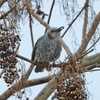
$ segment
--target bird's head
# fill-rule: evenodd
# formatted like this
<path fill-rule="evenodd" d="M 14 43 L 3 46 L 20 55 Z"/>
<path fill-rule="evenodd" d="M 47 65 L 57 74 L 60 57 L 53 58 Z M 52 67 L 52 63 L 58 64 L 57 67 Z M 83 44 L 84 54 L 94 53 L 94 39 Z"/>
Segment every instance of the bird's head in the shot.
<path fill-rule="evenodd" d="M 62 26 L 58 28 L 52 27 L 54 28 L 48 28 L 47 31 L 48 37 L 51 39 L 53 39 L 59 36 L 60 36 L 61 30 L 65 28 Z"/>

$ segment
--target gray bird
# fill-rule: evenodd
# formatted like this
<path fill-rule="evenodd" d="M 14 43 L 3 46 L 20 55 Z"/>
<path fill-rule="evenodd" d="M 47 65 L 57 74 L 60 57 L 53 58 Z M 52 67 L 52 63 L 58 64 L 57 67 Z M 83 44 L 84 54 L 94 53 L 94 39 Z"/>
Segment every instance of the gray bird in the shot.
<path fill-rule="evenodd" d="M 62 29 L 64 29 L 63 25 L 62 27 L 56 28 L 48 28 L 46 33 L 38 39 L 35 45 L 34 49 L 32 53 L 32 61 L 39 63 L 43 63 L 48 64 L 51 62 L 53 62 L 57 60 L 60 56 L 61 51 L 62 49 L 61 45 L 59 41 L 59 37 Z M 47 66 L 41 64 L 37 64 L 39 65 L 36 65 L 35 72 L 42 72 L 44 68 L 48 69 L 46 68 Z"/>

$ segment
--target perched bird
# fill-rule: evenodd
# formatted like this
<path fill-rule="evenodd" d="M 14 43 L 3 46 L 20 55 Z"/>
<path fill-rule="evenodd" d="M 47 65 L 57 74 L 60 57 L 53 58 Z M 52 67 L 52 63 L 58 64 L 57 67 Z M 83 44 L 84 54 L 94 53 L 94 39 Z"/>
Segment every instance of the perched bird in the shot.
<path fill-rule="evenodd" d="M 34 49 L 32 53 L 32 59 L 33 61 L 39 63 L 37 62 L 41 63 L 50 64 L 48 63 L 56 61 L 59 57 L 62 49 L 61 45 L 59 41 L 59 37 L 62 29 L 64 29 L 63 25 L 62 27 L 56 28 L 48 28 L 46 33 L 41 37 L 38 39 L 35 45 Z M 38 64 L 40 65 L 36 65 L 35 72 L 42 72 L 45 67 L 48 71 L 47 66 L 45 66 L 41 64 L 42 65 Z"/>

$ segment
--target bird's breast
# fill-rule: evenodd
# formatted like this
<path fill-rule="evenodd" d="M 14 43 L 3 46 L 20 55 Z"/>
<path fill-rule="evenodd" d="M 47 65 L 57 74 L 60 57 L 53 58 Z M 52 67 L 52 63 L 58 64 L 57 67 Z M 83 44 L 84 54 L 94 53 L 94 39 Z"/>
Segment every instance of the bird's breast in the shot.
<path fill-rule="evenodd" d="M 51 62 L 57 60 L 59 58 L 61 50 L 61 46 L 58 44 L 57 40 L 46 40 L 45 38 L 45 41 L 41 41 L 41 42 L 38 47 L 36 51 L 35 58 L 36 61 L 41 62 L 39 61 L 44 62 Z"/>

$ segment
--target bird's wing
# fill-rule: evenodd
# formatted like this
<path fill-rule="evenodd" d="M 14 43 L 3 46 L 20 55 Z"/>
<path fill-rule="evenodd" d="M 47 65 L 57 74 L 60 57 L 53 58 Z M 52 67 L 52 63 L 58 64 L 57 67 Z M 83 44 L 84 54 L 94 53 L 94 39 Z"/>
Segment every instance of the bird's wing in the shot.
<path fill-rule="evenodd" d="M 39 38 L 35 44 L 32 54 L 32 58 L 31 56 L 32 62 L 34 60 L 36 51 L 38 46 L 39 46 L 39 42 L 40 42 L 42 38 L 43 37 Z"/>

